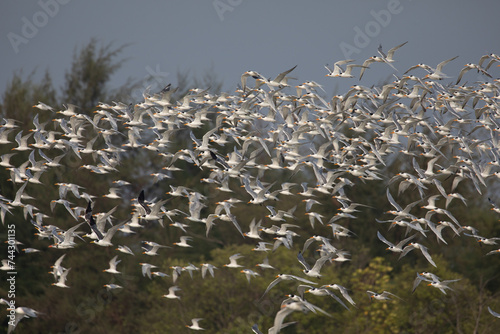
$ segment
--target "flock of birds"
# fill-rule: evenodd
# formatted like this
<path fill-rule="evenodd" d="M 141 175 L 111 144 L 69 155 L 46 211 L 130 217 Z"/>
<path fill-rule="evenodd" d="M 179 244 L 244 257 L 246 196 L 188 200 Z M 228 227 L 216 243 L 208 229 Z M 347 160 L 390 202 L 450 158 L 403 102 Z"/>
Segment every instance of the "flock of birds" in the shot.
<path fill-rule="evenodd" d="M 26 220 L 15 224 L 31 224 L 39 239 L 47 239 L 47 249 L 24 248 L 24 252 L 47 252 L 48 248 L 67 249 L 78 247 L 115 247 L 122 256 L 134 254 L 129 244 L 115 245 L 112 238 L 117 234 L 140 233 L 140 227 L 158 222 L 165 228 L 178 229 L 186 233 L 171 247 L 196 247 L 196 240 L 187 232 L 193 224 L 204 224 L 208 238 L 223 221 L 232 224 L 242 238 L 256 240 L 254 251 L 271 252 L 282 246 L 295 252 L 297 236 L 308 238 L 297 253 L 297 263 L 303 266 L 303 277 L 280 272 L 262 293 L 263 297 L 284 280 L 297 282 L 297 292 L 283 300 L 269 333 L 276 333 L 293 323 L 284 321 L 293 312 L 330 314 L 306 300 L 305 293 L 330 297 L 344 308 L 357 307 L 348 289 L 338 283 L 317 286 L 325 263 L 350 261 L 350 253 L 335 247 L 336 239 L 356 236 L 343 224 L 367 205 L 353 202 L 345 192 L 359 182 L 384 181 L 398 189 L 397 196 L 387 189 L 385 196 L 393 208 L 377 223 L 404 229 L 408 237 L 400 241 L 389 241 L 378 231 L 381 246 L 403 257 L 415 249 L 435 268 L 430 250 L 424 244 L 416 241 L 434 237 L 446 245 L 443 229 L 486 245 L 497 245 L 500 237 L 484 236 L 473 226 L 465 226 L 447 208 L 454 199 L 467 204 L 467 195 L 456 192 L 459 183 L 466 183 L 480 195 L 486 194 L 488 185 L 500 179 L 500 146 L 498 140 L 500 128 L 500 80 L 492 78 L 491 67 L 500 65 L 500 56 L 491 53 L 480 58 L 477 64 L 467 64 L 460 72 L 456 81 L 451 83 L 444 67 L 456 57 L 443 61 L 435 67 L 419 63 L 380 87 L 353 86 L 347 93 L 325 99 L 323 87 L 311 80 L 290 88 L 292 68 L 270 80 L 254 70 L 241 75 L 241 85 L 234 95 L 226 93 L 210 94 L 207 90 L 193 89 L 178 101 L 172 98 L 176 90 L 169 85 L 159 93 L 144 92 L 144 100 L 134 105 L 100 103 L 92 116 L 82 113 L 73 104 L 59 111 L 41 102 L 34 106 L 36 112 L 30 132 L 19 131 L 16 119 L 4 119 L 0 128 L 0 144 L 12 151 L 1 156 L 0 166 L 6 168 L 17 191 L 14 198 L 0 197 L 0 216 L 3 223 L 8 220 L 14 208 L 22 208 Z M 119 179 L 121 158 L 129 150 L 147 150 L 164 160 L 163 170 L 151 175 L 155 182 L 169 181 L 171 190 L 165 198 L 149 199 L 147 188 L 130 201 L 130 219 L 117 223 L 114 218 L 116 207 L 108 212 L 94 212 L 94 205 L 103 195 L 87 193 L 83 185 L 58 181 L 59 199 L 31 198 L 29 190 L 40 185 L 53 186 L 44 182 L 43 173 L 62 166 L 67 155 L 79 161 L 91 156 L 95 164 L 81 164 L 78 174 L 91 172 L 113 181 L 106 198 L 119 200 L 130 182 Z M 176 183 L 175 174 L 183 172 L 176 165 L 181 160 L 208 174 L 201 180 L 227 199 L 217 203 L 216 211 L 206 215 L 208 195 Z M 379 54 L 358 65 L 351 59 L 336 62 L 332 69 L 327 65 L 328 77 L 352 78 L 359 70 L 359 78 L 377 62 L 395 68 L 395 53 L 404 43 L 384 53 L 379 47 Z M 305 203 L 305 223 L 331 226 L 332 234 L 307 236 L 300 233 L 298 223 L 293 224 L 295 206 L 286 211 L 276 210 L 274 202 L 286 197 L 288 202 Z M 143 275 L 150 278 L 171 276 L 173 284 L 163 298 L 178 300 L 176 281 L 186 271 L 191 275 L 201 269 L 193 265 L 173 267 L 171 275 L 163 273 L 153 263 L 139 263 Z M 37 208 L 44 201 L 49 201 L 52 209 L 60 204 L 75 224 L 67 230 L 51 224 L 52 215 Z M 443 279 L 430 272 L 417 273 L 413 290 L 423 281 L 445 294 L 458 279 Z M 249 225 L 234 214 L 234 207 L 264 205 L 270 212 L 264 220 L 256 218 Z M 69 289 L 72 273 L 63 264 L 66 253 L 52 265 L 53 286 Z M 317 195 L 329 195 L 342 204 L 337 213 L 327 217 L 312 210 L 324 204 L 316 200 Z M 240 270 L 249 281 L 260 274 L 237 263 L 242 254 L 233 254 L 223 270 Z M 395 175 L 385 175 L 385 167 L 393 160 L 401 157 L 408 162 L 409 170 Z M 16 307 L 14 321 L 9 323 L 9 333 L 21 319 L 37 317 L 40 313 L 28 307 Z M 179 131 L 185 131 L 193 143 L 173 153 L 171 148 Z M 167 246 L 158 241 L 143 241 L 144 254 L 154 256 Z M 289 171 L 288 183 L 266 182 L 266 172 Z M 400 298 L 389 291 L 365 291 L 371 300 L 380 301 Z M 408 188 L 419 194 L 420 200 L 404 205 L 399 198 Z M 169 206 L 168 198 L 186 198 L 188 213 Z M 120 275 L 118 253 L 103 272 Z M 315 263 L 308 262 L 304 256 L 317 243 L 319 256 Z M 204 262 L 200 275 L 216 277 L 215 266 Z M 203 330 L 203 318 L 194 318 L 188 329 Z M 20 165 L 12 165 L 11 158 L 23 154 L 29 158 Z M 52 122 L 39 123 L 39 114 L 51 114 Z M 413 209 L 419 203 L 426 211 L 425 216 L 417 216 Z M 267 258 L 259 267 L 263 269 L 275 269 Z M 233 197 L 239 185 L 244 189 L 243 197 Z M 106 284 L 107 289 L 123 289 L 119 284 Z M 5 259 L 1 270 L 12 270 Z M 309 181 L 300 178 L 298 172 L 309 177 Z M 469 75 L 473 83 L 462 83 Z M 493 209 L 500 213 L 499 208 L 490 200 Z M 500 254 L 499 248 L 486 254 Z M 11 305 L 7 299 L 1 299 L 2 304 Z M 261 333 L 255 324 L 251 330 Z M 500 315 L 489 309 L 495 318 Z M 476 76 L 467 73 L 474 70 Z"/>

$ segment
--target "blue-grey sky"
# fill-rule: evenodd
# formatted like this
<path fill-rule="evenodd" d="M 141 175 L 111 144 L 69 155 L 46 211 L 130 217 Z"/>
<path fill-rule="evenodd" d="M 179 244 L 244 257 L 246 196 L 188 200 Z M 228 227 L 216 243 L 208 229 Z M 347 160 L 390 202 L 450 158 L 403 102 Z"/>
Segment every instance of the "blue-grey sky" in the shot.
<path fill-rule="evenodd" d="M 117 46 L 130 43 L 121 56 L 128 59 L 123 67 L 113 79 L 113 84 L 119 86 L 130 77 L 140 80 L 155 72 L 159 83 L 175 82 L 175 75 L 178 70 L 188 70 L 200 76 L 211 66 L 223 82 L 226 90 L 233 90 L 244 71 L 253 69 L 270 78 L 295 65 L 299 65 L 293 73 L 297 84 L 307 80 L 313 80 L 323 84 L 330 93 L 339 83 L 342 92 L 343 85 L 359 84 L 358 79 L 325 78 L 325 64 L 348 58 L 356 59 L 356 63 L 361 63 L 370 56 L 376 55 L 379 43 L 386 50 L 405 41 L 409 43 L 395 53 L 396 65 L 401 73 L 418 62 L 434 66 L 441 61 L 456 56 L 460 57 L 446 66 L 444 72 L 456 76 L 465 63 L 478 61 L 481 56 L 488 53 L 500 53 L 499 35 L 500 29 L 500 0 L 471 1 L 459 0 L 388 0 L 378 1 L 220 0 L 138 1 L 134 0 L 106 1 L 49 0 L 29 1 L 5 0 L 0 3 L 0 35 L 0 91 L 4 90 L 14 71 L 22 69 L 25 75 L 35 69 L 40 75 L 48 68 L 57 87 L 63 85 L 64 71 L 69 68 L 75 47 L 82 46 L 95 37 L 104 44 L 112 42 Z M 373 64 L 362 79 L 361 84 L 370 85 L 386 78 L 392 72 L 386 64 Z M 472 71 L 463 80 L 476 80 Z"/>

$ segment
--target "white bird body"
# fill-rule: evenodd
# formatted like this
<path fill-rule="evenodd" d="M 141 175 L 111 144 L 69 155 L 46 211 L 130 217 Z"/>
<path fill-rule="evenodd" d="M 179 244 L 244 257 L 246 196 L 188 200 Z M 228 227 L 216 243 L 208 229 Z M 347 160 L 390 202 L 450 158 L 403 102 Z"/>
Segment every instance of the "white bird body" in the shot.
<path fill-rule="evenodd" d="M 187 328 L 194 330 L 205 330 L 204 328 L 200 327 L 199 322 L 200 321 L 204 319 L 202 318 L 193 318 L 192 320 L 191 318 L 192 324 L 193 325 L 189 325 L 191 326 L 186 325 Z"/>
<path fill-rule="evenodd" d="M 455 280 L 450 280 L 438 281 L 430 282 L 428 285 L 439 289 L 443 294 L 446 294 L 446 289 L 450 290 L 454 290 L 448 286 L 449 283 L 456 282 L 460 280 L 461 279 L 453 279 Z"/>
<path fill-rule="evenodd" d="M 213 265 L 208 263 L 203 263 L 201 266 L 201 273 L 203 280 L 206 276 L 206 275 L 208 271 L 213 278 L 214 276 L 214 269 L 216 269 L 218 268 Z"/>
<path fill-rule="evenodd" d="M 257 264 L 255 265 L 263 269 L 276 269 L 271 265 L 269 263 L 269 259 L 266 257 L 263 261 L 262 263 Z"/>
<path fill-rule="evenodd" d="M 252 277 L 261 276 L 258 273 L 250 269 L 244 269 L 240 271 L 242 272 L 241 273 L 245 274 L 246 277 L 248 281 L 249 284 Z"/>
<path fill-rule="evenodd" d="M 330 285 L 325 285 L 321 287 L 328 288 L 329 288 L 340 291 L 341 294 L 348 302 L 354 306 L 356 305 L 356 304 L 348 293 L 348 290 L 344 287 L 340 285 L 336 284 L 328 284 Z"/>
<path fill-rule="evenodd" d="M 278 274 L 275 279 L 269 284 L 262 297 L 261 298 L 273 287 L 282 281 L 287 280 L 293 280 L 298 281 L 303 283 L 316 285 L 317 283 L 308 280 L 297 276 L 286 274 Z"/>
<path fill-rule="evenodd" d="M 155 242 L 149 241 L 142 241 L 149 247 L 143 247 L 144 251 L 143 254 L 151 256 L 156 256 L 159 254 L 157 253 L 160 248 L 166 248 L 167 246 L 162 245 Z"/>
<path fill-rule="evenodd" d="M 425 76 L 426 79 L 437 80 L 441 80 L 445 78 L 449 78 L 447 75 L 442 72 L 442 68 L 448 63 L 453 60 L 457 58 L 459 56 L 455 56 L 455 57 L 449 59 L 442 62 L 437 65 L 436 69 L 432 70 L 431 71 L 430 73 Z"/>
<path fill-rule="evenodd" d="M 66 282 L 67 276 L 71 268 L 69 268 L 65 270 L 64 271 L 60 276 L 59 279 L 56 283 L 52 283 L 52 285 L 63 288 L 69 288 L 69 286 L 67 286 L 65 282 Z"/>
<path fill-rule="evenodd" d="M 177 286 L 171 286 L 169 289 L 169 293 L 165 295 L 161 296 L 168 299 L 176 299 L 180 300 L 181 298 L 182 297 L 175 295 L 176 291 L 180 291 L 181 289 Z"/>
<path fill-rule="evenodd" d="M 298 258 L 299 262 L 303 265 L 305 269 L 303 271 L 306 275 L 312 277 L 316 278 L 320 278 L 321 276 L 320 271 L 325 263 L 332 258 L 329 256 L 323 256 L 317 260 L 312 268 L 309 265 L 305 260 L 301 253 L 299 251 Z"/>
<path fill-rule="evenodd" d="M 367 292 L 368 296 L 372 299 L 379 300 L 392 300 L 391 296 L 392 297 L 395 297 L 401 300 L 401 298 L 387 291 L 383 291 L 381 294 L 371 291 L 368 290 Z"/>
<path fill-rule="evenodd" d="M 380 240 L 389 246 L 387 249 L 393 252 L 399 252 L 399 253 L 403 252 L 404 245 L 407 245 L 405 244 L 416 236 L 415 234 L 409 237 L 404 239 L 397 244 L 395 245 L 390 242 L 384 238 L 382 234 L 378 231 L 377 230 L 377 235 Z"/>
<path fill-rule="evenodd" d="M 22 319 L 27 318 L 31 318 L 36 317 L 41 313 L 35 310 L 27 307 L 16 307 L 14 310 L 11 306 L 6 310 L 11 312 L 13 311 L 15 315 L 13 320 L 9 318 L 8 328 L 7 333 L 9 334 L 13 332 L 17 325 Z M 8 305 L 12 305 L 10 304 L 8 303 Z"/>
<path fill-rule="evenodd" d="M 175 245 L 181 247 L 193 247 L 187 243 L 190 240 L 192 240 L 192 238 L 188 236 L 182 236 L 181 235 L 180 240 L 179 242 L 172 243 Z"/>
<path fill-rule="evenodd" d="M 146 274 L 151 280 L 151 269 L 153 268 L 157 268 L 157 266 L 147 263 L 139 263 L 140 266 L 141 264 L 142 272 L 142 273 L 145 278 Z"/>
<path fill-rule="evenodd" d="M 118 256 L 116 254 L 116 256 L 112 258 L 109 262 L 109 266 L 111 266 L 107 269 L 104 269 L 103 272 L 107 272 L 113 274 L 119 274 L 122 272 L 117 271 L 116 267 L 119 262 L 120 264 L 121 260 L 118 260 Z"/>
<path fill-rule="evenodd" d="M 126 222 L 122 222 L 108 229 L 103 239 L 95 241 L 95 240 L 91 242 L 94 243 L 100 246 L 105 247 L 109 247 L 113 245 L 111 242 L 112 237 L 113 237 L 118 230 L 118 229 L 122 227 Z"/>
<path fill-rule="evenodd" d="M 243 257 L 240 253 L 238 253 L 229 257 L 230 263 L 228 264 L 224 264 L 225 267 L 230 268 L 239 268 L 244 266 L 238 264 L 237 261 L 239 259 Z"/>
<path fill-rule="evenodd" d="M 435 267 L 437 267 L 433 260 L 432 259 L 426 247 L 418 243 L 414 242 L 412 242 L 404 248 L 399 258 L 401 258 L 405 256 L 409 252 L 414 249 L 416 249 L 420 250 L 429 263 Z"/>

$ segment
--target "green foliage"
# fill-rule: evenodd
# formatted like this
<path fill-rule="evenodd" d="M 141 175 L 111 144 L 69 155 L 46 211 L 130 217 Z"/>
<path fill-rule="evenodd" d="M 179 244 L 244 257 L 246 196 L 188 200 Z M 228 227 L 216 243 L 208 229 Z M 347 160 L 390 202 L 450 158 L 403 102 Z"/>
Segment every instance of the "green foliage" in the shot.
<path fill-rule="evenodd" d="M 45 101 L 46 104 L 53 104 L 56 100 L 56 92 L 53 87 L 52 80 L 47 70 L 39 83 L 34 83 L 35 72 L 30 73 L 27 78 L 23 78 L 23 73 L 20 71 L 16 71 L 13 76 L 5 91 L 2 95 L 0 106 L 0 115 L 5 118 L 13 118 L 20 122 L 18 125 L 25 130 L 32 121 L 34 115 L 32 111 L 32 106 L 40 101 Z M 45 117 L 41 117 L 40 122 L 49 120 Z"/>
<path fill-rule="evenodd" d="M 101 101 L 108 101 L 122 98 L 130 94 L 131 90 L 138 85 L 136 83 L 129 83 L 113 91 L 109 89 L 108 85 L 111 78 L 124 64 L 125 59 L 117 60 L 117 58 L 125 49 L 126 45 L 114 48 L 111 43 L 99 47 L 97 39 L 94 38 L 79 50 L 75 50 L 71 67 L 65 74 L 65 83 L 62 90 L 62 101 L 76 105 L 85 113 L 90 113 L 93 108 Z"/>

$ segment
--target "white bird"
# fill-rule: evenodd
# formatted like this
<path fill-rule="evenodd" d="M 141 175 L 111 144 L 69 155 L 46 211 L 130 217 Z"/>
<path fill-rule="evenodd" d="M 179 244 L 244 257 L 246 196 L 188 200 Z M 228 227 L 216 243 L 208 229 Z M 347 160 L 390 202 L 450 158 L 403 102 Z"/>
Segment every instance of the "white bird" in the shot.
<path fill-rule="evenodd" d="M 269 260 L 266 256 L 266 258 L 264 258 L 263 262 L 258 264 L 255 265 L 263 269 L 276 269 L 271 265 L 269 264 Z"/>
<path fill-rule="evenodd" d="M 327 238 L 319 235 L 316 235 L 312 236 L 305 241 L 302 251 L 302 253 L 303 255 L 310 245 L 312 243 L 315 241 L 317 241 L 323 243 L 326 247 L 328 249 L 332 250 L 332 253 L 335 253 L 336 251 L 335 247 L 330 243 L 330 239 Z"/>
<path fill-rule="evenodd" d="M 203 320 L 203 318 L 193 318 L 192 320 L 191 318 L 192 324 L 193 325 L 186 325 L 186 327 L 191 329 L 194 330 L 205 330 L 205 329 L 199 326 L 199 321 Z"/>
<path fill-rule="evenodd" d="M 14 167 L 10 162 L 11 157 L 17 154 L 15 153 L 6 153 L 8 154 L 4 154 L 0 157 L 1 159 L 0 166 L 7 168 L 11 168 Z M 0 139 L 0 143 L 2 143 L 1 141 L 1 137 Z M 3 135 L 3 132 L 2 133 Z"/>
<path fill-rule="evenodd" d="M 216 269 L 218 268 L 213 265 L 208 263 L 205 263 L 201 264 L 201 273 L 203 280 L 206 276 L 206 275 L 208 271 L 213 278 L 214 276 L 214 269 Z"/>
<path fill-rule="evenodd" d="M 365 70 L 370 67 L 369 66 L 369 65 L 375 62 L 381 63 L 383 62 L 387 64 L 397 71 L 397 70 L 385 57 L 377 56 L 374 56 L 370 57 L 363 62 L 361 72 L 360 70 L 360 75 L 359 80 L 361 80 Z"/>
<path fill-rule="evenodd" d="M 464 233 L 464 235 L 476 238 L 479 243 L 486 245 L 497 245 L 497 241 L 500 241 L 500 237 L 498 237 L 486 238 L 479 235 L 473 235 L 466 233 Z"/>
<path fill-rule="evenodd" d="M 153 268 L 157 268 L 157 266 L 147 263 L 139 263 L 140 266 L 141 264 L 142 269 L 142 273 L 145 278 L 146 274 L 151 280 L 151 269 Z"/>
<path fill-rule="evenodd" d="M 249 232 L 246 232 L 242 234 L 246 237 L 248 237 L 254 239 L 262 239 L 260 236 L 260 229 L 262 221 L 256 222 L 255 218 L 254 218 L 249 225 Z"/>
<path fill-rule="evenodd" d="M 476 69 L 479 74 L 479 72 L 491 78 L 491 75 L 485 71 L 482 67 L 477 64 L 467 63 L 465 66 L 460 72 L 457 80 L 455 84 L 458 85 L 458 84 L 461 80 L 464 74 L 468 71 L 472 69 Z"/>
<path fill-rule="evenodd" d="M 344 71 L 341 66 L 342 65 L 348 64 L 353 62 L 355 60 L 353 59 L 346 59 L 348 60 L 343 60 L 335 62 L 334 65 L 333 70 L 331 70 L 327 63 L 324 67 L 328 70 L 329 73 L 326 75 L 324 76 L 331 77 L 340 77 L 344 72 Z"/>
<path fill-rule="evenodd" d="M 2 267 L 1 265 L 0 270 L 9 271 L 11 271 L 15 269 L 15 268 L 14 264 L 11 263 L 13 262 L 7 259 L 3 259 L 2 261 L 1 259 Z"/>
<path fill-rule="evenodd" d="M 123 197 L 119 194 L 119 190 L 121 189 L 112 187 L 108 189 L 109 193 L 102 196 L 111 199 L 120 199 Z"/>
<path fill-rule="evenodd" d="M 287 212 L 288 211 L 278 210 L 278 213 L 273 206 L 269 206 L 269 205 L 265 207 L 270 211 L 270 215 L 267 215 L 266 217 L 273 221 L 285 221 L 284 217 L 294 217 Z"/>
<path fill-rule="evenodd" d="M 116 267 L 119 262 L 120 264 L 121 260 L 118 260 L 118 256 L 116 254 L 109 262 L 109 267 L 108 269 L 104 269 L 103 272 L 107 272 L 113 274 L 118 274 L 122 272 L 117 271 Z"/>
<path fill-rule="evenodd" d="M 180 229 L 186 233 L 187 233 L 186 228 L 187 227 L 189 227 L 189 225 L 178 222 L 174 222 L 174 223 L 168 225 L 171 226 L 172 226 Z"/>
<path fill-rule="evenodd" d="M 11 312 L 13 311 L 15 313 L 14 318 L 13 320 L 9 318 L 8 327 L 7 333 L 9 334 L 13 332 L 17 325 L 22 319 L 27 318 L 31 318 L 36 317 L 41 313 L 33 309 L 26 307 L 18 307 L 14 309 L 11 307 L 6 309 Z M 7 305 L 12 305 L 14 304 L 7 303 Z"/>
<path fill-rule="evenodd" d="M 47 104 L 40 102 L 37 103 L 39 104 L 33 105 L 33 108 L 37 108 L 41 110 L 45 110 L 52 111 L 55 109 L 52 107 L 47 105 Z"/>
<path fill-rule="evenodd" d="M 448 63 L 457 58 L 459 56 L 456 56 L 447 60 L 443 61 L 437 65 L 436 69 L 432 70 L 431 71 L 429 74 L 425 75 L 426 80 L 427 79 L 436 80 L 441 80 L 445 78 L 449 78 L 449 76 L 448 76 L 442 72 L 442 68 Z"/>
<path fill-rule="evenodd" d="M 427 247 L 415 242 L 415 243 L 412 242 L 403 249 L 403 251 L 400 256 L 399 259 L 403 257 L 407 254 L 414 249 L 419 249 L 422 253 L 429 263 L 435 267 L 437 267 L 436 265 L 432 259 L 428 251 Z"/>
<path fill-rule="evenodd" d="M 241 82 L 243 93 L 246 93 L 246 82 L 248 77 L 250 76 L 255 79 L 263 78 L 263 76 L 259 74 L 259 73 L 255 71 L 249 70 L 242 74 L 241 78 Z"/>
<path fill-rule="evenodd" d="M 281 310 L 276 313 L 274 321 L 273 326 L 269 331 L 268 334 L 275 334 L 279 333 L 284 326 L 283 323 L 285 318 L 292 313 L 298 311 L 305 313 L 309 312 L 311 310 L 303 302 L 297 301 L 289 301 L 281 305 Z"/>
<path fill-rule="evenodd" d="M 17 191 L 15 196 L 14 201 L 12 201 L 8 202 L 9 205 L 14 206 L 19 206 L 23 207 L 24 205 L 21 201 L 22 198 L 24 194 L 24 191 L 28 183 L 29 182 L 25 182 Z"/>
<path fill-rule="evenodd" d="M 340 285 L 336 284 L 331 284 L 322 286 L 324 288 L 329 288 L 340 291 L 341 295 L 351 304 L 354 306 L 356 305 L 355 303 L 349 294 L 347 289 L 344 287 Z"/>
<path fill-rule="evenodd" d="M 192 279 L 193 279 L 193 273 L 194 271 L 198 271 L 199 269 L 199 268 L 190 263 L 188 264 L 190 265 L 182 267 L 182 271 L 188 271 L 189 274 Z"/>
<path fill-rule="evenodd" d="M 112 246 L 111 240 L 112 238 L 115 234 L 126 222 L 122 222 L 108 229 L 103 239 L 95 241 L 96 240 L 91 241 L 91 242 L 103 247 L 108 247 Z"/>
<path fill-rule="evenodd" d="M 399 299 L 402 300 L 401 298 L 387 291 L 383 291 L 381 294 L 371 291 L 368 290 L 367 292 L 368 296 L 372 299 L 381 300 L 392 300 L 391 296 Z"/>
<path fill-rule="evenodd" d="M 386 191 L 387 197 L 390 203 L 395 209 L 396 210 L 390 210 L 386 213 L 390 213 L 396 216 L 396 219 L 405 219 L 403 218 L 417 219 L 415 216 L 409 213 L 410 211 L 420 200 L 413 202 L 409 204 L 403 210 L 402 207 L 397 203 L 396 203 L 389 190 L 389 188 L 388 187 Z"/>
<path fill-rule="evenodd" d="M 111 284 L 106 284 L 102 286 L 106 288 L 108 289 L 106 290 L 111 290 L 123 288 L 123 287 L 117 284 L 109 283 Z"/>
<path fill-rule="evenodd" d="M 262 251 L 266 252 L 273 249 L 267 248 L 267 246 L 272 245 L 272 243 L 266 242 L 259 242 L 256 247 L 252 248 L 252 251 Z"/>
<path fill-rule="evenodd" d="M 31 146 L 30 148 L 28 142 L 29 137 L 34 133 L 31 133 L 31 132 L 24 136 L 22 136 L 22 131 L 23 133 L 22 129 L 16 136 L 15 139 L 18 144 L 18 147 L 12 148 L 12 150 L 21 151 L 23 151 L 32 150 Z"/>
<path fill-rule="evenodd" d="M 387 52 L 387 54 L 386 56 L 382 50 L 382 46 L 380 45 L 379 44 L 378 50 L 379 54 L 384 58 L 385 62 L 391 63 L 395 61 L 393 58 L 395 51 L 396 51 L 400 48 L 408 43 L 409 42 L 405 42 L 392 48 Z"/>
<path fill-rule="evenodd" d="M 310 311 L 314 313 L 318 313 L 319 312 L 329 317 L 332 316 L 322 309 L 305 300 L 299 296 L 295 295 L 287 295 L 288 298 L 284 300 L 281 304 L 282 310 L 276 315 L 274 324 L 274 328 L 281 328 L 284 317 L 287 312 L 284 312 L 282 320 L 277 319 L 279 316 L 279 313 L 285 310 L 292 311 L 301 311 L 307 313 Z M 278 324 L 277 320 L 279 320 Z M 274 332 L 276 333 L 280 331 Z"/>
<path fill-rule="evenodd" d="M 181 266 L 172 266 L 170 267 L 172 270 L 172 279 L 174 283 L 175 283 L 178 278 L 181 274 L 183 269 Z"/>
<path fill-rule="evenodd" d="M 67 276 L 71 268 L 69 268 L 65 270 L 64 271 L 60 276 L 58 282 L 54 283 L 52 283 L 52 285 L 63 288 L 69 288 L 69 286 L 67 286 L 65 282 L 66 282 Z"/>
<path fill-rule="evenodd" d="M 306 203 L 306 207 L 305 208 L 306 212 L 309 212 L 314 204 L 321 204 L 320 202 L 314 199 L 310 198 L 310 199 L 301 200 Z"/>
<path fill-rule="evenodd" d="M 250 269 L 244 269 L 239 272 L 244 273 L 248 281 L 249 284 L 252 277 L 261 276 L 258 273 Z"/>
<path fill-rule="evenodd" d="M 71 215 L 74 219 L 78 221 L 78 217 L 77 216 L 71 207 L 72 202 L 71 204 L 68 200 L 63 199 L 60 199 L 56 200 L 52 200 L 50 204 L 51 210 L 54 211 L 54 208 L 56 204 L 62 204 Z"/>
<path fill-rule="evenodd" d="M 143 215 L 139 217 L 147 221 L 154 221 L 158 220 L 163 227 L 162 221 L 163 215 L 160 211 L 162 207 L 168 200 L 162 200 L 157 202 L 152 205 L 148 205 L 144 200 L 144 191 L 141 191 L 140 195 L 138 198 L 138 204 L 139 202 L 141 208 L 144 209 Z"/>
<path fill-rule="evenodd" d="M 237 261 L 239 259 L 243 257 L 240 253 L 237 253 L 229 257 L 230 263 L 228 264 L 224 264 L 225 267 L 230 268 L 236 268 L 243 267 L 243 266 L 238 264 Z"/>
<path fill-rule="evenodd" d="M 71 228 L 64 232 L 64 237 L 59 237 L 61 236 L 57 235 L 55 229 L 52 230 L 52 235 L 57 241 L 55 244 L 49 245 L 49 248 L 65 249 L 69 248 L 72 248 L 77 244 L 73 241 L 75 236 L 77 236 L 78 235 L 74 232 L 84 223 L 79 223 Z"/>
<path fill-rule="evenodd" d="M 349 310 L 349 309 L 339 297 L 338 297 L 331 291 L 326 288 L 322 287 L 318 288 L 314 287 L 302 286 L 303 287 L 308 287 L 308 290 L 304 291 L 307 293 L 310 293 L 317 296 L 330 296 L 333 298 L 340 304 L 345 308 Z"/>
<path fill-rule="evenodd" d="M 127 254 L 132 255 L 136 256 L 135 255 L 133 252 L 128 246 L 124 245 L 118 245 L 118 248 L 115 249 L 121 252 Z"/>
<path fill-rule="evenodd" d="M 393 252 L 399 252 L 399 253 L 403 252 L 404 245 L 407 245 L 405 244 L 416 236 L 416 234 L 404 239 L 397 244 L 395 245 L 390 242 L 384 238 L 382 234 L 378 231 L 377 232 L 377 236 L 379 239 L 380 240 L 389 246 L 387 249 Z"/>
<path fill-rule="evenodd" d="M 493 250 L 487 253 L 486 255 L 500 254 L 500 249 L 495 249 L 497 250 Z"/>
<path fill-rule="evenodd" d="M 250 187 L 250 183 L 247 178 L 243 178 L 244 187 L 248 194 L 252 195 L 252 200 L 251 200 L 247 203 L 257 204 L 261 204 L 267 200 L 266 194 L 269 190 L 274 184 L 274 183 L 271 184 L 264 188 L 260 189 L 258 193 L 257 194 L 251 186 Z"/>
<path fill-rule="evenodd" d="M 299 261 L 304 267 L 305 268 L 303 271 L 306 275 L 312 277 L 319 278 L 323 275 L 320 274 L 320 270 L 321 270 L 326 261 L 330 260 L 332 258 L 329 256 L 323 256 L 321 257 L 317 260 L 312 268 L 310 266 L 305 260 L 301 252 L 299 252 L 297 257 Z"/>
<path fill-rule="evenodd" d="M 156 271 L 155 272 L 151 272 L 152 275 L 156 277 L 171 277 L 167 274 L 162 272 Z"/>
<path fill-rule="evenodd" d="M 288 86 L 287 81 L 290 78 L 285 76 L 297 67 L 297 65 L 290 69 L 279 74 L 278 75 L 275 79 L 271 80 L 268 80 L 262 76 L 259 78 L 255 80 L 258 81 L 265 83 L 269 88 Z"/>
<path fill-rule="evenodd" d="M 450 280 L 436 281 L 430 282 L 428 285 L 439 289 L 443 294 L 446 294 L 446 289 L 453 290 L 447 285 L 450 283 L 459 281 L 461 279 L 453 279 L 455 280 Z"/>
<path fill-rule="evenodd" d="M 144 251 L 143 254 L 151 256 L 155 256 L 158 255 L 157 252 L 160 248 L 166 248 L 169 246 L 166 246 L 159 244 L 155 242 L 149 241 L 143 241 L 147 247 L 142 247 Z"/>
<path fill-rule="evenodd" d="M 285 280 L 291 280 L 298 281 L 303 283 L 316 285 L 317 283 L 308 280 L 297 276 L 286 274 L 278 274 L 275 279 L 269 284 L 261 298 L 263 298 L 266 293 L 272 288 L 279 283 Z"/>
<path fill-rule="evenodd" d="M 179 242 L 174 242 L 173 244 L 180 247 L 193 247 L 187 243 L 190 240 L 192 240 L 192 237 L 186 236 L 181 236 Z"/>
<path fill-rule="evenodd" d="M 54 265 L 51 266 L 52 270 L 51 274 L 52 273 L 54 277 L 54 280 L 58 280 L 58 279 L 62 274 L 66 268 L 62 267 L 62 262 L 66 255 L 67 254 L 64 254 L 58 258 L 54 264 Z"/>
<path fill-rule="evenodd" d="M 322 224 L 320 225 L 324 225 L 322 218 L 324 218 L 324 216 L 316 212 L 307 212 L 304 214 L 309 216 L 309 221 L 312 228 L 314 228 L 314 226 L 315 220 L 316 220 Z"/>
<path fill-rule="evenodd" d="M 181 299 L 181 297 L 176 295 L 175 292 L 178 291 L 182 291 L 180 290 L 182 289 L 177 286 L 171 286 L 169 289 L 169 293 L 162 296 L 162 297 L 170 299 Z"/>
<path fill-rule="evenodd" d="M 365 70 L 367 66 L 355 64 L 349 64 L 347 65 L 346 66 L 346 70 L 342 73 L 339 74 L 338 77 L 347 78 L 352 78 L 355 76 L 352 74 L 352 70 L 356 67 L 362 68 L 361 69 L 361 71 Z"/>

